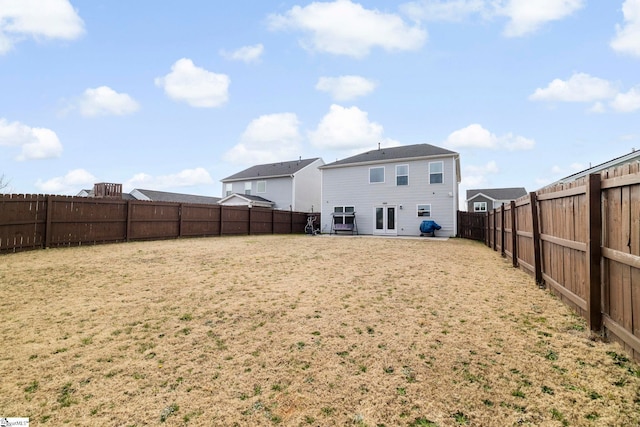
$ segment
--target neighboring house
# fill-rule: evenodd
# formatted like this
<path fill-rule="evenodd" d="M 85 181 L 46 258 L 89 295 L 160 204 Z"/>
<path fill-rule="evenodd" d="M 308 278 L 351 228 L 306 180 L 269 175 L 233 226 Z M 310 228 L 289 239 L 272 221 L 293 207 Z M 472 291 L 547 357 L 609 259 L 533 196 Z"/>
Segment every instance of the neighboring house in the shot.
<path fill-rule="evenodd" d="M 605 162 L 568 176 L 549 185 L 552 186 L 557 184 L 571 182 L 590 174 L 600 172 L 610 168 L 620 166 L 628 163 L 639 162 L 640 160 L 640 150 L 633 149 L 630 153 L 610 160 Z"/>
<path fill-rule="evenodd" d="M 217 203 L 227 206 L 238 206 L 259 207 L 274 208 L 275 203 L 262 197 L 253 195 L 245 194 L 233 193 L 223 199 L 222 199 Z"/>
<path fill-rule="evenodd" d="M 459 199 L 458 188 L 460 180 L 460 162 L 458 153 L 428 144 L 419 144 L 388 148 L 380 148 L 321 166 L 322 176 L 322 188 L 321 231 L 328 234 L 336 229 L 346 229 L 355 222 L 358 234 L 419 236 L 421 221 L 432 220 L 442 227 L 435 235 L 446 236 L 455 236 L 457 227 L 457 211 Z"/>
<path fill-rule="evenodd" d="M 504 203 L 506 204 L 528 194 L 525 188 L 521 187 L 515 187 L 511 188 L 477 189 L 467 190 L 466 194 L 467 198 L 467 212 L 486 212 L 499 207 Z"/>
<path fill-rule="evenodd" d="M 223 205 L 265 206 L 269 202 L 274 209 L 289 210 L 304 212 L 318 212 L 321 199 L 321 175 L 318 167 L 324 165 L 324 161 L 320 158 L 312 158 L 256 165 L 221 180 L 223 197 L 219 203 Z"/>
<path fill-rule="evenodd" d="M 159 191 L 142 189 L 135 189 L 128 193 L 122 193 L 122 184 L 99 183 L 94 185 L 94 189 L 90 190 L 86 189 L 81 190 L 76 196 L 83 197 L 106 198 L 112 198 L 126 200 L 136 200 L 166 202 L 200 204 L 218 204 L 220 197 L 214 197 L 177 193 Z"/>

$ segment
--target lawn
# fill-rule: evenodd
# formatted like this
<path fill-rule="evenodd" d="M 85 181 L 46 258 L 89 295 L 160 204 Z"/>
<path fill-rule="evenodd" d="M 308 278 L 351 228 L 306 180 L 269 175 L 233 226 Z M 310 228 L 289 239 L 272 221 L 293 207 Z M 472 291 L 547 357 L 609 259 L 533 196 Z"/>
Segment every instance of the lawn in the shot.
<path fill-rule="evenodd" d="M 537 288 L 532 278 L 478 242 L 453 239 L 446 241 L 362 237 L 292 236 L 259 236 L 191 239 L 44 250 L 0 256 L 0 316 L 3 350 L 0 356 L 0 416 L 29 417 L 32 425 L 125 426 L 161 425 L 174 426 L 379 426 L 640 425 L 640 367 L 628 360 L 620 346 L 591 338 L 584 321 L 548 292 Z"/>

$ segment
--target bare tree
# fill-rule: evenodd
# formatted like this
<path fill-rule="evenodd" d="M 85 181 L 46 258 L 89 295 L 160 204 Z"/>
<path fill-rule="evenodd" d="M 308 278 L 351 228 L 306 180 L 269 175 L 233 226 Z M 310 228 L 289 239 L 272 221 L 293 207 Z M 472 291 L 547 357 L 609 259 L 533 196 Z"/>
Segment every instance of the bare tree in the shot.
<path fill-rule="evenodd" d="M 9 183 L 10 182 L 6 179 L 4 174 L 0 175 L 0 194 L 4 188 L 8 187 Z"/>

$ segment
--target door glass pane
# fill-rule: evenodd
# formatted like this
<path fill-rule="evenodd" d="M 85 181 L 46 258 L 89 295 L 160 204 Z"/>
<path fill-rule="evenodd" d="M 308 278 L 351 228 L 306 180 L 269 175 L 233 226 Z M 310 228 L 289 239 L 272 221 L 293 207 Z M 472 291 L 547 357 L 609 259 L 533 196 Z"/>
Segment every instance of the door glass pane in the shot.
<path fill-rule="evenodd" d="M 376 222 L 375 220 L 377 230 L 383 230 L 384 226 L 384 222 L 383 215 L 384 211 L 383 208 L 376 208 Z"/>
<path fill-rule="evenodd" d="M 391 207 L 387 208 L 387 229 L 390 230 L 394 230 L 395 228 L 395 209 L 394 207 Z"/>

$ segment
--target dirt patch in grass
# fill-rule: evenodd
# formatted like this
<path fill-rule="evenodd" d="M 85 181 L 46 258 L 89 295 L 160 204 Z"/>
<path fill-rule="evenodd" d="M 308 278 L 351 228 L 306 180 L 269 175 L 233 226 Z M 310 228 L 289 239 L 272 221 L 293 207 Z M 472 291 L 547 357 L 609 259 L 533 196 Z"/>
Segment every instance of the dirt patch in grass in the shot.
<path fill-rule="evenodd" d="M 261 236 L 148 242 L 37 251 L 0 257 L 0 319 L 3 349 L 0 359 L 0 416 L 29 416 L 34 425 L 200 425 L 373 426 L 638 425 L 640 421 L 640 367 L 627 359 L 620 346 L 591 340 L 584 321 L 493 251 L 476 242 L 308 236 Z"/>

